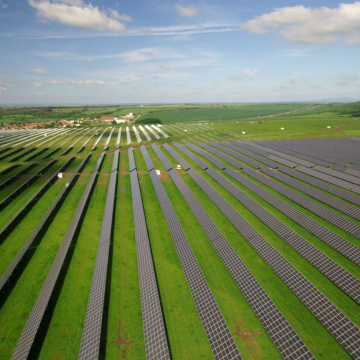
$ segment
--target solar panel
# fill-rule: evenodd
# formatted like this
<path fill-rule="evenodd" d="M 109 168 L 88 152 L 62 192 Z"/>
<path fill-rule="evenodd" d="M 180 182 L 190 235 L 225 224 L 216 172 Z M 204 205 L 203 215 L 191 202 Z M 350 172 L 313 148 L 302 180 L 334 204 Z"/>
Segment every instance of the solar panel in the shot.
<path fill-rule="evenodd" d="M 183 230 L 161 181 L 154 170 L 149 173 L 172 238 L 182 267 L 192 295 L 215 359 L 241 359 L 241 356 L 237 348 L 225 321 L 215 300 L 199 265 L 194 255 Z"/>
<path fill-rule="evenodd" d="M 136 169 L 135 159 L 134 158 L 133 149 L 131 148 L 128 149 L 129 166 L 129 171 L 131 172 Z"/>
<path fill-rule="evenodd" d="M 170 359 L 170 357 L 160 299 L 153 261 L 144 211 L 137 173 L 136 170 L 130 173 L 133 209 L 137 255 L 140 288 L 142 312 L 144 334 L 146 357 L 148 359 Z"/>
<path fill-rule="evenodd" d="M 28 357 L 45 312 L 54 289 L 59 277 L 60 272 L 64 264 L 65 259 L 74 236 L 80 222 L 81 217 L 88 202 L 90 193 L 94 186 L 97 173 L 102 161 L 104 154 L 101 154 L 99 159 L 96 164 L 74 214 L 70 224 L 55 258 L 39 294 L 24 328 L 18 341 L 12 356 L 12 359 L 23 359 Z M 89 155 L 82 161 L 85 162 L 88 160 Z M 81 168 L 84 164 L 80 164 Z"/>
<path fill-rule="evenodd" d="M 145 129 L 140 125 L 139 127 L 140 129 L 143 133 L 147 140 L 147 141 L 151 141 L 151 138 Z"/>
<path fill-rule="evenodd" d="M 157 140 L 161 139 L 160 138 L 160 137 L 150 126 L 146 125 L 145 124 L 146 129 L 148 129 L 152 134 L 155 138 Z"/>
<path fill-rule="evenodd" d="M 190 167 L 190 165 L 175 151 L 172 147 L 167 144 L 164 144 L 163 146 L 178 162 L 185 171 L 187 171 Z"/>
<path fill-rule="evenodd" d="M 315 202 L 279 183 L 264 176 L 259 175 L 258 180 L 260 181 L 283 195 L 301 206 L 334 225 L 353 236 L 360 238 L 360 227 L 359 225 Z M 260 170 L 268 175 L 272 175 L 273 171 L 267 168 L 263 168 Z M 247 171 L 248 169 L 244 170 Z"/>
<path fill-rule="evenodd" d="M 156 144 L 152 144 L 151 146 L 159 157 L 164 166 L 167 171 L 171 169 L 172 167 L 172 166 L 168 160 L 165 157 L 159 148 L 158 148 Z"/>
<path fill-rule="evenodd" d="M 322 172 L 340 179 L 357 185 L 360 185 L 360 179 L 354 176 L 344 173 L 331 169 L 326 168 L 318 165 L 318 166 L 315 167 L 314 170 Z"/>
<path fill-rule="evenodd" d="M 16 189 L 10 194 L 0 202 L 0 210 L 2 210 L 13 200 L 25 190 L 26 188 L 37 180 L 38 180 L 38 176 L 41 175 L 53 165 L 56 163 L 56 160 L 53 160 L 48 163 L 31 177 L 26 181 L 23 183 Z"/>
<path fill-rule="evenodd" d="M 122 127 L 119 127 L 118 135 L 117 136 L 116 149 L 119 149 L 121 145 L 121 137 Z"/>
<path fill-rule="evenodd" d="M 143 144 L 140 148 L 146 164 L 149 172 L 153 169 L 154 169 L 154 166 L 151 159 L 144 145 Z"/>
<path fill-rule="evenodd" d="M 186 148 L 180 144 L 179 143 L 175 143 L 175 146 L 190 158 L 201 168 L 204 170 L 206 170 L 209 166 L 198 157 Z"/>
<path fill-rule="evenodd" d="M 233 166 L 238 169 L 241 169 L 245 166 L 239 162 L 233 159 L 217 150 L 201 142 L 198 142 L 198 145 L 212 153 Z"/>
<path fill-rule="evenodd" d="M 358 265 L 360 265 L 360 249 L 329 230 L 314 220 L 293 207 L 279 198 L 243 176 L 229 169 L 228 168 L 225 172 L 243 185 L 248 188 L 288 217 L 321 240 L 344 256 Z M 251 170 L 245 173 L 256 179 L 265 177 L 250 169 Z"/>
<path fill-rule="evenodd" d="M 349 354 L 355 358 L 360 356 L 360 329 L 354 324 L 339 310 L 289 262 L 279 253 L 237 213 L 232 216 L 229 213 L 231 206 L 222 212 L 256 251 L 294 293 L 333 336 L 344 348 Z M 216 204 L 220 210 L 228 204 L 221 196 L 217 194 L 219 200 Z M 225 172 L 236 174 L 241 177 L 237 172 L 226 169 Z M 210 174 L 210 169 L 205 171 Z"/>
<path fill-rule="evenodd" d="M 259 219 L 265 224 L 290 246 L 307 260 L 327 277 L 343 291 L 360 304 L 360 281 L 355 277 L 300 236 L 273 215 L 254 200 L 244 193 L 241 190 L 212 169 L 210 169 L 206 172 L 216 181 L 234 196 L 240 202 Z M 241 183 L 258 195 L 258 185 L 252 186 L 251 181 L 245 178 Z M 239 178 L 233 170 L 229 169 L 228 172 L 238 179 Z"/>
<path fill-rule="evenodd" d="M 89 156 L 87 156 L 78 167 L 68 181 L 61 191 L 52 203 L 37 225 L 33 231 L 27 239 L 24 244 L 15 256 L 0 278 L 0 291 L 9 279 L 13 272 L 20 262 L 23 259 L 29 248 L 39 234 L 44 228 L 48 223 L 49 220 L 58 206 L 68 193 L 70 191 L 72 182 L 77 174 L 81 170 L 88 160 Z"/>
<path fill-rule="evenodd" d="M 1 161 L 13 155 L 14 155 L 19 152 L 25 149 L 23 148 L 19 148 L 17 149 L 16 149 L 0 157 L 0 161 Z"/>
<path fill-rule="evenodd" d="M 226 168 L 226 165 L 219 160 L 214 157 L 207 152 L 190 143 L 185 144 L 190 148 L 196 152 L 201 155 L 210 162 L 222 170 Z"/>
<path fill-rule="evenodd" d="M 5 188 L 18 179 L 18 177 L 30 171 L 30 170 L 38 165 L 36 162 L 25 167 L 17 173 L 13 175 L 2 183 L 0 185 L 0 189 L 1 189 Z"/>
<path fill-rule="evenodd" d="M 169 138 L 169 135 L 167 134 L 161 129 L 157 126 L 153 124 L 151 126 L 156 130 L 162 135 L 166 138 Z"/>
<path fill-rule="evenodd" d="M 169 174 L 180 191 L 212 244 L 236 283 L 280 352 L 284 358 L 292 358 L 296 352 L 298 357 L 305 356 L 309 358 L 313 358 L 311 353 L 275 305 L 243 262 L 211 219 L 189 188 L 177 173 L 172 169 Z M 189 171 L 190 176 L 202 187 L 201 177 L 191 168 Z M 274 328 L 274 323 L 278 325 Z"/>
<path fill-rule="evenodd" d="M 143 141 L 142 140 L 140 136 L 140 134 L 136 127 L 137 126 L 132 126 L 134 132 L 137 139 L 138 144 L 139 143 Z"/>
<path fill-rule="evenodd" d="M 115 199 L 117 178 L 118 174 L 119 150 L 115 150 L 111 172 L 107 195 L 101 231 L 93 275 L 89 298 L 83 330 L 79 354 L 78 359 L 83 360 L 98 359 L 99 355 L 101 333 L 103 312 L 108 264 L 109 252 L 112 230 L 114 203 Z"/>
<path fill-rule="evenodd" d="M 127 144 L 127 145 L 131 144 L 131 137 L 129 128 L 127 125 L 126 130 Z"/>
<path fill-rule="evenodd" d="M 360 209 L 344 202 L 312 187 L 304 184 L 294 179 L 272 170 L 264 170 L 264 172 L 281 181 L 286 184 L 291 186 L 300 191 L 318 200 L 323 203 L 332 207 L 354 218 L 355 219 L 360 220 Z M 286 173 L 290 171 L 289 169 L 285 170 L 287 168 L 280 168 L 279 171 Z"/>
<path fill-rule="evenodd" d="M 209 142 L 209 146 L 210 145 L 232 156 L 248 165 L 249 165 L 257 169 L 258 169 L 262 166 L 259 163 L 244 156 L 239 154 L 239 153 L 228 149 L 229 147 L 230 149 L 233 147 L 232 145 L 222 141 L 220 145 L 213 142 Z"/>

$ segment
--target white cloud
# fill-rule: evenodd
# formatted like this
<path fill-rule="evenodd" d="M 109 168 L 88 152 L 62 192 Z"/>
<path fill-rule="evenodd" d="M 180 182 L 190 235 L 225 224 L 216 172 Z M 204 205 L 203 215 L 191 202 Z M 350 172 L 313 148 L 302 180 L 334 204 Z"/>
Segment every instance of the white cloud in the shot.
<path fill-rule="evenodd" d="M 228 80 L 233 81 L 237 81 L 241 79 L 241 76 L 239 74 L 235 73 L 234 73 L 227 77 Z"/>
<path fill-rule="evenodd" d="M 169 70 L 170 68 L 170 66 L 166 64 L 161 64 L 160 63 L 159 68 L 165 70 Z"/>
<path fill-rule="evenodd" d="M 46 94 L 43 92 L 38 92 L 40 93 L 35 93 L 35 95 L 40 96 L 42 96 Z"/>
<path fill-rule="evenodd" d="M 246 22 L 240 26 L 240 29 L 244 29 L 251 33 L 258 34 L 262 34 L 273 30 L 277 30 L 279 35 L 288 40 L 298 43 L 329 43 L 339 41 L 344 41 L 349 45 L 355 45 L 360 44 L 360 2 L 357 1 L 351 4 L 340 4 L 338 8 L 332 8 L 324 7 L 312 9 L 300 5 L 291 7 L 275 8 L 273 12 L 264 14 Z"/>
<path fill-rule="evenodd" d="M 54 2 L 66 4 L 77 6 L 79 6 L 83 5 L 83 1 L 81 0 L 54 0 Z"/>
<path fill-rule="evenodd" d="M 79 80 L 67 79 L 67 81 L 69 84 L 78 85 L 82 85 L 83 87 L 92 88 L 96 86 L 101 86 L 106 85 L 108 84 L 104 81 L 96 80 Z"/>
<path fill-rule="evenodd" d="M 44 74 L 46 71 L 42 68 L 30 68 L 32 69 L 27 69 L 28 72 L 38 74 Z"/>
<path fill-rule="evenodd" d="M 67 25 L 87 29 L 94 29 L 104 31 L 121 32 L 125 30 L 125 26 L 118 21 L 107 16 L 105 12 L 100 11 L 95 5 L 95 7 L 90 4 L 86 5 L 82 3 L 79 5 L 68 5 L 69 2 L 72 3 L 76 1 L 66 0 L 66 3 L 54 3 L 47 0 L 29 0 L 29 4 L 33 7 L 38 10 L 38 15 L 41 19 L 58 22 Z"/>
<path fill-rule="evenodd" d="M 17 83 L 22 85 L 25 86 L 29 86 L 29 85 L 28 81 L 27 81 L 23 79 L 19 79 L 18 78 Z"/>
<path fill-rule="evenodd" d="M 6 87 L 0 87 L 0 95 L 3 91 L 7 91 L 9 89 Z"/>
<path fill-rule="evenodd" d="M 257 74 L 257 70 L 255 69 L 245 69 L 244 72 L 245 75 L 252 76 Z"/>
<path fill-rule="evenodd" d="M 99 56 L 104 58 L 121 58 L 125 62 L 141 62 L 158 59 L 175 58 L 179 58 L 184 57 L 172 49 L 168 48 L 157 48 L 145 48 L 134 50 L 128 52 L 106 56 Z"/>
<path fill-rule="evenodd" d="M 90 62 L 94 62 L 95 60 L 92 58 L 86 58 L 86 61 Z"/>
<path fill-rule="evenodd" d="M 109 13 L 112 18 L 120 20 L 125 22 L 127 21 L 131 21 L 133 20 L 130 15 L 122 14 L 122 15 L 117 12 L 116 10 L 110 9 L 109 8 Z"/>
<path fill-rule="evenodd" d="M 291 78 L 290 80 L 289 78 L 289 83 L 292 84 L 296 84 L 297 82 L 297 80 L 293 78 Z"/>
<path fill-rule="evenodd" d="M 62 83 L 62 82 L 54 80 L 48 80 L 41 82 L 37 82 L 35 83 L 35 87 L 40 87 L 44 85 L 61 85 Z"/>
<path fill-rule="evenodd" d="M 177 11 L 180 16 L 191 17 L 195 16 L 198 13 L 199 9 L 192 7 L 193 6 L 187 7 L 183 7 L 177 4 L 175 6 Z"/>
<path fill-rule="evenodd" d="M 348 73 L 344 73 L 343 76 L 345 78 L 348 80 L 353 81 L 358 79 L 359 77 L 356 75 Z"/>

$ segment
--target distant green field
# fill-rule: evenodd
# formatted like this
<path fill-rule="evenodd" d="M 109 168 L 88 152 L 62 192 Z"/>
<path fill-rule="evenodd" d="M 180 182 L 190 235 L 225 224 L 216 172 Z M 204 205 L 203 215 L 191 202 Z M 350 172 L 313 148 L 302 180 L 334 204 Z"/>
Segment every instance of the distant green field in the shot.
<path fill-rule="evenodd" d="M 310 104 L 292 104 L 288 105 L 280 104 L 273 104 L 271 105 L 238 105 L 219 107 L 205 107 L 197 109 L 181 110 L 164 111 L 156 114 L 156 117 L 163 121 L 165 123 L 189 121 L 204 121 L 235 120 L 272 115 L 305 108 Z"/>

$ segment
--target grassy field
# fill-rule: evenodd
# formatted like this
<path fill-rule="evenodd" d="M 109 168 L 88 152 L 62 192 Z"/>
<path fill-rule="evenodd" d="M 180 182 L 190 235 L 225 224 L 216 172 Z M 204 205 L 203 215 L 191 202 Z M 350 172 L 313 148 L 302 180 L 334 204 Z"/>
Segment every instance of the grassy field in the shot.
<path fill-rule="evenodd" d="M 132 144 L 127 146 L 125 126 L 122 126 L 121 146 L 113 227 L 102 329 L 100 359 L 145 359 L 145 342 L 143 330 L 133 212 L 127 149 L 132 146 L 134 151 L 154 265 L 172 359 L 212 359 L 211 350 L 152 183 L 139 147 L 144 143 L 156 168 L 161 170 L 160 177 L 193 251 L 243 358 L 247 360 L 281 359 L 280 354 L 229 273 L 184 199 L 153 150 L 140 131 L 143 141 L 139 145 L 130 125 Z M 57 213 L 46 230 L 29 251 L 29 255 L 5 293 L 5 300 L 0 302 L 0 325 L 0 360 L 10 359 L 11 355 L 61 243 L 98 158 L 114 125 L 103 124 L 81 153 L 76 153 L 95 130 L 83 137 L 67 155 L 60 155 L 84 133 L 79 133 L 48 159 L 41 159 L 75 134 L 70 133 L 38 146 L 36 150 L 18 160 L 18 167 L 0 178 L 0 184 L 32 162 L 37 163 L 34 168 L 0 191 L 0 201 L 4 199 L 52 159 L 59 160 L 0 212 L 0 229 L 70 157 L 77 157 L 65 171 L 65 178 L 56 180 L 11 233 L 0 244 L 0 271 L 1 275 L 82 160 L 89 152 L 105 128 L 109 127 Z M 165 123 L 163 130 L 171 136 L 167 140 L 162 137 L 157 143 L 227 141 L 356 137 L 360 137 L 360 119 L 338 109 L 338 104 L 324 104 L 308 110 L 276 116 L 269 116 L 305 108 L 308 104 L 277 104 L 249 105 L 227 104 L 223 105 L 130 106 L 55 108 L 53 112 L 73 114 L 76 110 L 91 115 L 99 113 L 122 115 L 129 112 L 162 119 Z M 116 125 L 93 191 L 77 234 L 71 246 L 31 355 L 31 359 L 76 359 L 78 355 L 100 233 L 113 158 L 119 126 Z M 251 246 L 185 171 L 179 170 L 179 174 L 227 240 L 317 359 L 329 360 L 350 359 L 348 354 Z M 184 154 L 175 148 L 206 181 L 287 260 L 346 315 L 356 326 L 360 327 L 360 306 L 350 298 L 271 230 L 258 218 Z M 225 178 L 350 273 L 360 280 L 360 268 L 223 172 L 219 171 Z M 241 171 L 244 176 L 356 246 L 360 247 L 359 240 L 348 234 Z M 46 147 L 51 148 L 25 164 L 24 159 Z M 11 165 L 8 161 L 19 153 L 0 161 L 0 172 Z M 166 149 L 161 148 L 174 167 L 178 163 Z M 355 220 L 337 210 L 324 206 L 360 225 L 360 221 Z M 41 137 L 35 146 L 45 140 Z M 14 150 L 10 149 L 1 156 Z"/>

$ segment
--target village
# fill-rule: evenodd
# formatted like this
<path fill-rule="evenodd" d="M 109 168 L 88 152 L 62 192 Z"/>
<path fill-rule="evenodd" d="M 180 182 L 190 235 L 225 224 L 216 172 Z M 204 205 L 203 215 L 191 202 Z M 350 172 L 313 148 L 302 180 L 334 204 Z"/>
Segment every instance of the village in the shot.
<path fill-rule="evenodd" d="M 89 125 L 90 122 L 101 122 L 111 124 L 129 124 L 133 120 L 137 120 L 134 117 L 133 113 L 129 113 L 123 116 L 104 116 L 99 118 L 95 117 L 94 118 L 86 117 L 87 118 L 82 117 L 76 120 L 72 119 L 68 120 L 63 119 L 59 120 L 54 120 L 37 122 L 21 123 L 4 123 L 0 125 L 0 130 L 22 130 L 27 129 L 50 128 L 72 127 L 74 126 L 79 127 L 83 125 Z"/>

